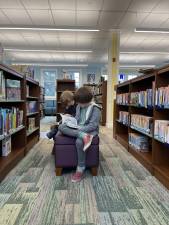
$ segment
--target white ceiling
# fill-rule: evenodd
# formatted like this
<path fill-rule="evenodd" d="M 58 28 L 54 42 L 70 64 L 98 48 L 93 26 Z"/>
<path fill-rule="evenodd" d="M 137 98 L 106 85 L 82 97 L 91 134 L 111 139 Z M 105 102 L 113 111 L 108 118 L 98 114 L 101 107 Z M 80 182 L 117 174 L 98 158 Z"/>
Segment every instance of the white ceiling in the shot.
<path fill-rule="evenodd" d="M 93 50 L 93 53 L 83 53 L 79 54 L 67 53 L 53 53 L 31 52 L 10 52 L 6 53 L 6 58 L 18 62 L 48 62 L 103 63 L 107 63 L 107 51 L 110 41 L 110 29 L 121 29 L 120 51 L 162 51 L 169 52 L 169 34 L 159 34 L 135 33 L 134 30 L 136 27 L 161 28 L 169 28 L 169 0 L 0 0 L 0 25 L 27 25 L 36 26 L 40 25 L 53 26 L 67 26 L 76 27 L 76 26 L 92 28 L 102 30 L 99 32 L 72 32 L 50 31 L 0 31 L 0 41 L 4 47 L 15 48 L 59 49 L 66 49 Z M 169 60 L 169 55 L 149 54 L 131 54 L 121 54 L 120 59 L 121 64 L 160 64 Z"/>

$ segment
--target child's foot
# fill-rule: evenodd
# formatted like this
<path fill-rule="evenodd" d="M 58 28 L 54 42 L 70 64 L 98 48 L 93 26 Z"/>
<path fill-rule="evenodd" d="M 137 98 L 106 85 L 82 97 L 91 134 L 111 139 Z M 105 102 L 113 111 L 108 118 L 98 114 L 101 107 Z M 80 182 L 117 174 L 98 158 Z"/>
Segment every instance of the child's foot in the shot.
<path fill-rule="evenodd" d="M 85 151 L 89 148 L 91 144 L 93 139 L 93 135 L 87 134 L 83 137 L 84 146 L 83 150 Z"/>
<path fill-rule="evenodd" d="M 84 175 L 84 173 L 82 172 L 76 171 L 76 173 L 72 175 L 72 179 L 71 179 L 73 183 L 79 182 L 83 179 Z"/>
<path fill-rule="evenodd" d="M 51 132 L 49 132 L 45 135 L 50 139 L 54 138 L 53 137 L 53 133 Z"/>

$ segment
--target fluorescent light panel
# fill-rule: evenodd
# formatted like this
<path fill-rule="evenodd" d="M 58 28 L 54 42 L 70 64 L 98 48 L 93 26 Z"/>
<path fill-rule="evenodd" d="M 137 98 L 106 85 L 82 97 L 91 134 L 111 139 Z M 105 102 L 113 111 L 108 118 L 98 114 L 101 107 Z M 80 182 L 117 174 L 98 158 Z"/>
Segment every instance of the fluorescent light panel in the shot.
<path fill-rule="evenodd" d="M 25 30 L 40 31 L 60 31 L 75 32 L 97 32 L 101 31 L 99 29 L 95 29 L 81 28 L 66 28 L 50 27 L 25 27 L 27 26 L 23 27 L 21 27 L 17 26 L 19 27 L 11 26 L 12 27 L 6 26 L 0 26 L 0 30 Z"/>
<path fill-rule="evenodd" d="M 38 63 L 12 63 L 12 65 L 21 65 L 36 66 L 42 66 L 57 67 L 86 67 L 89 65 L 87 64 L 52 64 Z"/>
<path fill-rule="evenodd" d="M 169 29 L 161 28 L 137 28 L 136 27 L 135 32 L 146 33 L 169 33 Z"/>
<path fill-rule="evenodd" d="M 156 66 L 154 65 L 120 65 L 120 68 L 153 68 Z"/>
<path fill-rule="evenodd" d="M 161 54 L 162 55 L 169 54 L 169 52 L 119 52 L 122 54 Z"/>
<path fill-rule="evenodd" d="M 4 48 L 5 51 L 13 51 L 28 52 L 51 52 L 66 53 L 91 53 L 94 51 L 90 50 L 51 50 L 43 49 L 45 50 L 41 49 L 16 49 L 8 48 Z"/>

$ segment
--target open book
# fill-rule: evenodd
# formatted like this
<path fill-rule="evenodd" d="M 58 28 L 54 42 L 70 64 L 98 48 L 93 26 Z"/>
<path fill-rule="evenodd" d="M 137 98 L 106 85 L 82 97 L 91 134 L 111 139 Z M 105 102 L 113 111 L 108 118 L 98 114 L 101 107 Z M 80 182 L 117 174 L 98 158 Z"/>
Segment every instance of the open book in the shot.
<path fill-rule="evenodd" d="M 65 124 L 69 127 L 74 129 L 78 129 L 79 127 L 77 123 L 77 122 L 76 118 L 71 116 L 72 115 L 64 114 L 60 114 L 61 119 L 60 122 L 60 123 Z"/>

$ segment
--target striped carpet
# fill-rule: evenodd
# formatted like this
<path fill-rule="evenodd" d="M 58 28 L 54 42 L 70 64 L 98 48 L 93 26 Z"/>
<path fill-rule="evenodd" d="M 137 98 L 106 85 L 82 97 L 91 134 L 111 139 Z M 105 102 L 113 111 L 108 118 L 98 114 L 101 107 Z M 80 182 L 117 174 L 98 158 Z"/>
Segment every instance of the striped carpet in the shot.
<path fill-rule="evenodd" d="M 99 173 L 98 177 L 92 177 L 89 171 L 86 171 L 86 176 L 84 180 L 77 184 L 71 183 L 70 178 L 72 171 L 65 171 L 63 177 L 56 177 L 54 170 L 54 160 L 51 154 L 52 142 L 45 138 L 45 123 L 50 124 L 50 120 L 43 120 L 42 129 L 42 137 L 40 141 L 32 150 L 7 177 L 0 185 L 0 225 L 83 225 L 143 225 L 169 225 L 169 192 L 145 169 L 127 152 L 115 141 L 112 138 L 112 134 L 111 130 L 101 128 L 101 143 L 100 148 L 101 152 Z"/>

